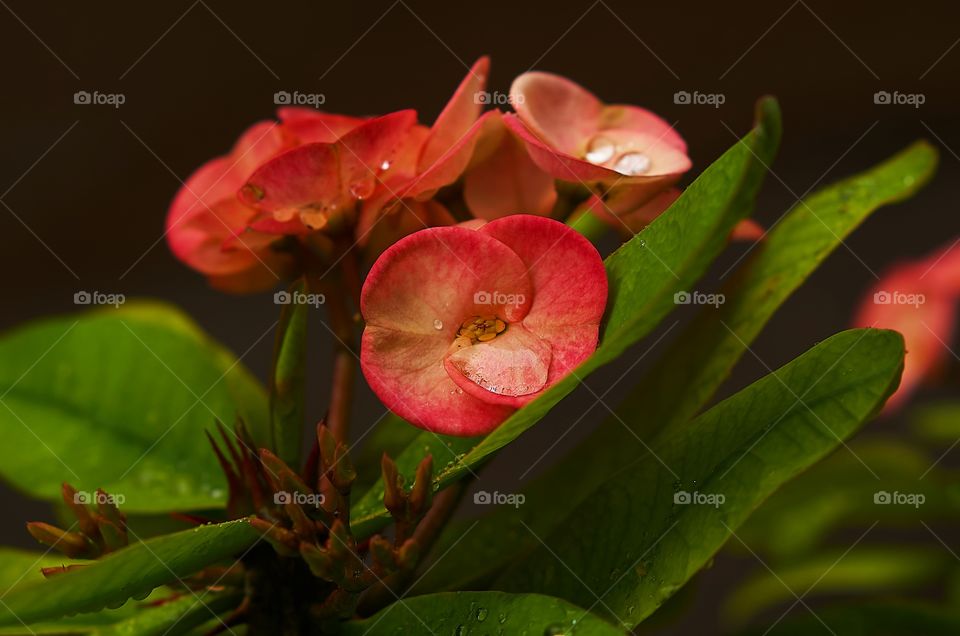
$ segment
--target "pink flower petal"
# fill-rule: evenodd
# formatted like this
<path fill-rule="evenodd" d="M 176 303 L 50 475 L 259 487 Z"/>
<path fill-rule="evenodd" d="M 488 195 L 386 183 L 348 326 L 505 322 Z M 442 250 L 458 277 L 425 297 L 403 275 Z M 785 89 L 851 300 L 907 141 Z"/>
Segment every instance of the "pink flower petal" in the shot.
<path fill-rule="evenodd" d="M 478 144 L 493 143 L 492 151 L 468 169 L 464 181 L 464 198 L 470 211 L 477 217 L 490 220 L 509 214 L 522 213 L 548 216 L 558 199 L 553 177 L 539 168 L 531 159 L 521 141 L 505 128 L 500 117 L 496 117 L 498 125 L 490 132 L 483 135 L 493 137 L 490 141 L 482 140 Z"/>
<path fill-rule="evenodd" d="M 607 302 L 607 276 L 601 257 L 594 246 L 583 236 L 563 223 L 547 218 L 528 215 L 511 215 L 489 222 L 476 232 L 492 237 L 510 248 L 524 263 L 532 281 L 535 294 L 532 305 L 524 320 L 524 324 L 535 333 L 543 325 L 561 326 L 598 325 L 601 319 Z"/>
<path fill-rule="evenodd" d="M 278 109 L 277 113 L 283 125 L 284 130 L 295 138 L 298 143 L 332 143 L 351 130 L 364 123 L 365 119 L 356 117 L 322 112 L 311 108 L 299 107 L 286 107 Z"/>
<path fill-rule="evenodd" d="M 607 300 L 608 286 L 605 268 L 597 250 L 587 239 L 564 224 L 547 218 L 524 215 L 513 215 L 489 222 L 477 231 L 492 236 L 511 248 L 525 263 L 533 283 L 534 295 L 533 303 L 523 322 L 524 326 L 539 337 L 550 343 L 553 350 L 547 386 L 553 384 L 588 357 L 596 349 L 600 324 Z"/>
<path fill-rule="evenodd" d="M 448 373 L 455 383 L 467 393 L 483 401 L 515 407 L 519 407 L 535 398 L 546 384 L 552 355 L 550 345 L 517 322 L 509 326 L 505 332 L 488 342 L 481 342 L 454 351 L 446 359 L 445 366 Z"/>
<path fill-rule="evenodd" d="M 512 105 L 524 122 L 530 127 L 532 136 L 563 153 L 570 155 L 578 153 L 586 138 L 595 132 L 604 107 L 603 103 L 591 93 L 573 81 L 557 75 L 543 72 L 529 72 L 516 77 L 510 91 Z"/>
<path fill-rule="evenodd" d="M 509 416 L 513 408 L 476 399 L 457 386 L 444 368 L 443 356 L 450 343 L 431 334 L 416 334 L 368 324 L 363 332 L 361 348 L 361 368 L 369 385 L 386 407 L 415 426 L 442 434 L 470 436 L 488 433 Z"/>
<path fill-rule="evenodd" d="M 366 321 L 362 342 L 361 367 L 370 385 L 387 407 L 419 426 L 445 433 L 466 435 L 489 431 L 509 413 L 509 407 L 485 403 L 467 394 L 455 384 L 444 368 L 443 360 L 455 339 L 463 321 L 478 315 L 495 315 L 508 322 L 521 321 L 526 314 L 533 293 L 525 265 L 513 251 L 495 239 L 472 230 L 453 226 L 427 229 L 408 236 L 387 249 L 370 270 L 361 292 L 361 311 Z M 510 295 L 502 300 L 497 294 Z"/>
<path fill-rule="evenodd" d="M 338 156 L 334 144 L 312 143 L 300 146 L 284 153 L 266 163 L 254 172 L 238 194 L 243 203 L 273 214 L 276 220 L 283 222 L 307 216 L 316 222 L 308 224 L 315 228 L 324 226 L 327 215 L 344 203 L 344 187 L 340 176 Z"/>
<path fill-rule="evenodd" d="M 654 138 L 661 139 L 669 145 L 683 153 L 687 152 L 687 144 L 675 129 L 663 119 L 650 111 L 639 107 L 627 105 L 608 105 L 603 110 L 598 121 L 600 130 L 613 129 L 625 129 L 644 133 Z"/>
<path fill-rule="evenodd" d="M 862 301 L 854 321 L 855 326 L 894 329 L 904 336 L 907 351 L 900 386 L 887 403 L 887 410 L 895 409 L 902 405 L 923 381 L 927 380 L 941 368 L 950 355 L 948 347 L 953 338 L 956 315 L 956 292 L 938 283 L 934 274 L 926 275 L 932 261 L 925 259 L 921 261 L 893 266 L 869 292 Z"/>
<path fill-rule="evenodd" d="M 454 147 L 474 124 L 482 111 L 483 103 L 479 98 L 486 85 L 490 65 L 489 58 L 485 56 L 479 59 L 468 72 L 435 122 L 423 146 L 419 160 L 419 171 L 423 172 L 436 163 Z"/>
<path fill-rule="evenodd" d="M 416 122 L 416 112 L 412 110 L 404 110 L 370 120 L 352 130 L 340 139 L 337 144 L 340 157 L 342 177 L 348 191 L 354 199 L 364 199 L 370 196 L 379 183 L 380 175 L 392 165 L 402 148 L 403 142 Z"/>
<path fill-rule="evenodd" d="M 443 152 L 439 154 L 434 162 L 428 164 L 420 163 L 421 172 L 414 178 L 402 193 L 401 197 L 415 197 L 422 198 L 432 196 L 438 189 L 456 181 L 468 166 L 476 144 L 483 130 L 491 124 L 493 118 L 497 115 L 496 111 L 489 111 L 476 120 L 470 128 L 460 137 L 452 141 L 450 146 Z"/>
<path fill-rule="evenodd" d="M 493 314 L 509 322 L 520 321 L 526 315 L 534 295 L 524 262 L 508 247 L 496 239 L 478 232 L 454 226 L 431 228 L 412 234 L 394 244 L 375 263 L 365 281 L 361 296 L 361 311 L 368 324 L 418 334 L 430 334 L 442 340 L 448 345 L 453 342 L 462 321 L 472 316 Z"/>
<path fill-rule="evenodd" d="M 262 263 L 269 261 L 278 269 L 284 269 L 286 257 L 272 255 L 265 244 L 258 249 L 239 240 L 248 224 L 256 216 L 256 211 L 238 202 L 234 193 L 258 163 L 283 150 L 289 144 L 279 127 L 271 122 L 261 122 L 252 126 L 242 135 L 228 155 L 209 161 L 189 177 L 174 199 L 167 217 L 167 236 L 171 249 L 178 258 L 193 268 L 209 276 L 234 276 L 239 282 L 253 270 L 265 269 Z M 268 238 L 263 242 L 269 244 L 273 239 Z"/>
<path fill-rule="evenodd" d="M 375 218 L 367 215 L 361 215 L 356 234 L 358 244 L 362 245 L 365 257 L 373 260 L 391 245 L 406 236 L 429 227 L 456 225 L 456 220 L 444 206 L 435 200 L 422 201 L 411 200 L 403 201 L 392 212 Z"/>

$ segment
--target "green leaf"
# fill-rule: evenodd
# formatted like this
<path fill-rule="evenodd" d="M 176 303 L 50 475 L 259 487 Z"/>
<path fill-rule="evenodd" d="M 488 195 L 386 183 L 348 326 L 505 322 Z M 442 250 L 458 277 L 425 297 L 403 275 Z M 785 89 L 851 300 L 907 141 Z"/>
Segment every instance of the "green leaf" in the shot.
<path fill-rule="evenodd" d="M 68 481 L 86 492 L 100 487 L 122 498 L 125 512 L 152 512 L 221 507 L 226 499 L 225 479 L 201 432 L 218 418 L 230 424 L 239 414 L 259 441 L 269 440 L 266 396 L 260 385 L 229 352 L 209 338 L 181 312 L 164 304 L 143 302 L 38 322 L 7 333 L 0 340 L 0 435 L 14 452 L 6 453 L 0 467 L 0 474 L 18 488 L 35 497 L 51 501 L 59 498 L 61 482 Z"/>
<path fill-rule="evenodd" d="M 0 601 L 4 600 L 12 590 L 46 580 L 41 573 L 41 568 L 73 564 L 85 562 L 67 559 L 55 553 L 39 553 L 4 547 L 0 547 Z M 132 604 L 127 604 L 121 608 L 44 622 L 26 627 L 20 623 L 7 627 L 0 627 L 0 635 L 52 634 L 72 634 L 89 633 L 105 625 L 109 625 L 134 615 L 139 609 Z"/>
<path fill-rule="evenodd" d="M 774 568 L 775 575 L 764 569 L 741 584 L 724 602 L 723 613 L 725 622 L 732 625 L 741 625 L 772 607 L 784 604 L 788 606 L 793 604 L 799 594 L 810 604 L 817 595 L 874 595 L 921 590 L 926 585 L 937 579 L 942 579 L 953 566 L 950 561 L 944 559 L 942 548 L 909 548 L 902 546 L 858 546 L 845 553 L 844 549 L 823 553 L 790 566 Z"/>
<path fill-rule="evenodd" d="M 563 600 L 535 594 L 508 594 L 490 591 L 441 593 L 399 600 L 368 619 L 344 623 L 341 635 L 346 636 L 367 636 L 432 633 L 441 634 L 521 634 L 544 635 L 581 634 L 593 636 L 625 635 L 623 631 L 579 608 Z"/>
<path fill-rule="evenodd" d="M 610 290 L 603 334 L 597 351 L 567 377 L 551 387 L 539 398 L 518 411 L 459 460 L 441 468 L 437 478 L 441 488 L 460 478 L 533 425 L 592 372 L 615 359 L 654 328 L 675 306 L 673 297 L 676 292 L 687 288 L 700 277 L 723 248 L 734 226 L 749 214 L 763 178 L 778 146 L 780 135 L 780 112 L 775 100 L 765 99 L 758 102 L 756 127 L 702 173 L 672 206 L 639 234 L 605 260 Z M 380 504 L 383 489 L 381 484 L 361 500 L 352 512 L 352 520 L 373 531 L 388 518 Z M 410 447 L 413 454 L 429 443 L 430 433 L 423 433 Z"/>
<path fill-rule="evenodd" d="M 960 615 L 954 607 L 940 607 L 930 603 L 889 599 L 865 603 L 837 605 L 824 608 L 815 608 L 815 615 L 801 607 L 793 609 L 790 616 L 771 628 L 768 623 L 748 632 L 751 636 L 808 636 L 812 634 L 827 633 L 826 624 L 833 633 L 845 636 L 916 636 L 920 634 L 927 636 L 955 636 L 960 630 Z"/>
<path fill-rule="evenodd" d="M 351 458 L 356 468 L 358 476 L 352 487 L 357 492 L 364 492 L 375 484 L 380 477 L 380 464 L 382 455 L 385 451 L 392 457 L 397 457 L 405 448 L 411 444 L 422 431 L 391 412 L 387 412 L 372 425 L 371 429 L 362 434 L 360 448 L 351 452 Z"/>
<path fill-rule="evenodd" d="M 885 529 L 894 526 L 917 527 L 921 519 L 928 522 L 955 517 L 960 501 L 952 476 L 946 478 L 937 471 L 927 473 L 934 459 L 904 443 L 904 439 L 889 439 L 849 445 L 851 452 L 839 453 L 827 458 L 777 492 L 754 513 L 738 534 L 750 548 L 773 563 L 799 559 L 809 554 L 838 528 L 863 527 L 878 519 Z M 918 506 L 876 504 L 875 496 L 882 492 L 924 496 L 924 502 Z"/>
<path fill-rule="evenodd" d="M 304 405 L 307 349 L 307 328 L 308 304 L 293 302 L 282 307 L 280 320 L 276 331 L 270 389 L 271 433 L 272 443 L 271 447 L 289 466 L 300 466 L 304 419 Z M 305 285 L 300 281 L 291 285 L 289 294 L 298 295 L 304 293 Z"/>
<path fill-rule="evenodd" d="M 654 441 L 652 457 L 643 453 L 585 499 L 556 531 L 542 538 L 543 546 L 500 576 L 494 587 L 506 590 L 536 590 L 594 608 L 597 612 L 632 626 L 646 618 L 706 563 L 753 510 L 780 485 L 830 452 L 880 409 L 899 382 L 904 353 L 902 337 L 895 332 L 882 330 L 851 330 L 829 338 L 789 364 L 724 401 L 690 423 L 669 429 Z M 685 497 L 701 502 L 684 506 Z"/>
<path fill-rule="evenodd" d="M 456 541 L 459 547 L 426 575 L 417 589 L 432 590 L 445 585 L 468 586 L 511 562 L 517 555 L 536 546 L 536 541 L 523 524 L 540 533 L 549 532 L 593 489 L 641 451 L 636 438 L 646 439 L 654 429 L 683 424 L 707 403 L 775 312 L 860 223 L 878 207 L 910 196 L 931 178 L 937 162 L 936 149 L 920 141 L 876 167 L 815 192 L 793 208 L 753 250 L 751 256 L 722 289 L 726 302 L 718 308 L 706 307 L 670 345 L 616 413 L 585 442 L 524 489 L 527 503 L 520 509 L 500 508 L 463 536 L 463 532 L 472 522 L 457 522 L 442 533 L 435 552 L 441 554 Z M 811 527 L 808 521 L 795 529 L 798 533 Z M 772 541 L 784 536 L 781 532 L 767 535 Z"/>
<path fill-rule="evenodd" d="M 821 189 L 797 204 L 767 235 L 754 250 L 749 260 L 722 289 L 726 302 L 718 308 L 706 306 L 651 369 L 619 410 L 624 413 L 644 413 L 643 417 L 631 418 L 630 422 L 638 434 L 689 420 L 710 399 L 773 314 L 843 241 L 877 208 L 909 198 L 932 178 L 937 162 L 937 150 L 925 142 L 917 142 L 874 168 Z"/>
<path fill-rule="evenodd" d="M 257 542 L 260 536 L 245 519 L 221 524 L 204 526 L 134 544 L 94 562 L 81 569 L 59 574 L 51 578 L 17 586 L 6 594 L 0 607 L 0 627 L 47 621 L 76 613 L 97 612 L 107 607 L 119 607 L 131 598 L 144 599 L 158 586 L 173 583 L 211 564 L 234 558 Z"/>
<path fill-rule="evenodd" d="M 195 594 L 187 594 L 177 599 L 155 607 L 144 608 L 130 618 L 92 632 L 96 636 L 175 636 L 193 633 L 193 629 L 214 620 L 217 627 L 222 623 L 216 617 L 237 607 L 242 599 L 242 594 L 207 592 L 199 592 Z"/>
<path fill-rule="evenodd" d="M 960 403 L 943 401 L 918 407 L 911 412 L 909 418 L 914 429 L 923 440 L 938 446 L 952 447 L 960 436 Z"/>

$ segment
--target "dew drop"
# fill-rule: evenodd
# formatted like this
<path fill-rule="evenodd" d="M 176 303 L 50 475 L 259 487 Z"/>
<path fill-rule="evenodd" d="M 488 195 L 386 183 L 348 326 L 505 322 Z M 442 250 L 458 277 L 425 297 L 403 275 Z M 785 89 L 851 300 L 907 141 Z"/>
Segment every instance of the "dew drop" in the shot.
<path fill-rule="evenodd" d="M 388 170 L 391 166 L 391 162 L 389 160 L 385 160 L 381 163 L 380 168 L 383 172 L 384 171 Z"/>
<path fill-rule="evenodd" d="M 367 199 L 373 192 L 375 185 L 373 182 L 356 182 L 350 185 L 350 192 L 353 197 L 359 200 Z"/>
<path fill-rule="evenodd" d="M 631 152 L 623 154 L 619 157 L 613 167 L 615 171 L 626 176 L 633 176 L 642 174 L 648 171 L 651 165 L 649 157 L 642 153 L 636 152 Z"/>
<path fill-rule="evenodd" d="M 476 612 L 476 620 L 479 622 L 483 622 L 487 618 L 489 611 L 485 608 L 479 607 Z"/>
<path fill-rule="evenodd" d="M 601 136 L 596 136 L 588 143 L 587 151 L 585 155 L 586 160 L 594 164 L 599 165 L 607 162 L 612 158 L 616 150 L 616 148 L 612 141 L 605 137 Z"/>
<path fill-rule="evenodd" d="M 442 330 L 443 328 L 443 323 L 440 319 L 435 319 L 433 323 L 434 328 L 437 330 Z"/>

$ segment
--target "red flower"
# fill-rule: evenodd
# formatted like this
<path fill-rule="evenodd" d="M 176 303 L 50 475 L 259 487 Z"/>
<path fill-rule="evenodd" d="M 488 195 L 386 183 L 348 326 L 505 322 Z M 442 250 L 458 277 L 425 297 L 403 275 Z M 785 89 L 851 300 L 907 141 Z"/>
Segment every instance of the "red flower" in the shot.
<path fill-rule="evenodd" d="M 854 321 L 855 326 L 895 329 L 904 336 L 907 351 L 902 378 L 898 389 L 887 403 L 888 408 L 897 408 L 925 381 L 936 375 L 949 358 L 957 311 L 957 300 L 960 293 L 960 251 L 949 246 L 916 261 L 898 264 L 885 273 L 862 300 Z"/>
<path fill-rule="evenodd" d="M 171 205 L 166 222 L 167 239 L 174 254 L 189 266 L 205 274 L 214 286 L 232 290 L 250 290 L 271 288 L 291 265 L 290 255 L 272 251 L 270 245 L 279 237 L 257 232 L 244 232 L 257 212 L 240 202 L 236 196 L 237 190 L 260 163 L 291 146 L 295 142 L 274 122 L 261 122 L 251 127 L 243 134 L 229 154 L 209 161 L 188 178 Z"/>
<path fill-rule="evenodd" d="M 389 409 L 421 428 L 451 435 L 475 435 L 491 431 L 517 408 L 536 398 L 588 357 L 596 348 L 600 320 L 606 303 L 607 283 L 604 266 L 595 248 L 579 234 L 557 221 L 530 215 L 512 215 L 490 222 L 475 230 L 457 226 L 427 229 L 410 235 L 387 249 L 374 265 L 363 287 L 360 307 L 367 324 L 362 337 L 361 366 L 371 387 Z"/>
<path fill-rule="evenodd" d="M 641 188 L 651 196 L 672 184 L 691 167 L 684 141 L 668 123 L 649 111 L 635 106 L 605 104 L 584 88 L 565 78 L 548 73 L 530 72 L 517 77 L 511 88 L 511 101 L 517 115 L 506 115 L 505 120 L 508 126 L 525 141 L 533 159 L 542 168 L 557 178 L 569 181 Z"/>

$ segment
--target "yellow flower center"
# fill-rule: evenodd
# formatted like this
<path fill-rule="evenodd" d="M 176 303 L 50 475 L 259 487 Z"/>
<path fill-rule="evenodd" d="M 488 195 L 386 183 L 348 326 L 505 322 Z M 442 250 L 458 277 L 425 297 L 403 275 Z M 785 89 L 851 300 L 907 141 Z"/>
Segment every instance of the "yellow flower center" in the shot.
<path fill-rule="evenodd" d="M 507 326 L 505 322 L 492 315 L 485 316 L 474 316 L 464 321 L 459 328 L 454 344 L 458 349 L 474 345 L 480 342 L 487 342 L 491 341 L 506 330 Z"/>

